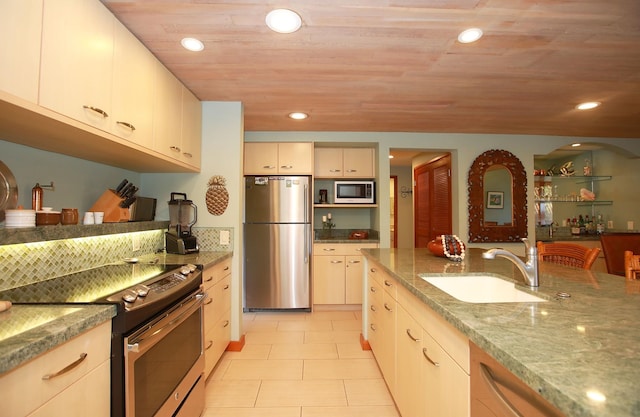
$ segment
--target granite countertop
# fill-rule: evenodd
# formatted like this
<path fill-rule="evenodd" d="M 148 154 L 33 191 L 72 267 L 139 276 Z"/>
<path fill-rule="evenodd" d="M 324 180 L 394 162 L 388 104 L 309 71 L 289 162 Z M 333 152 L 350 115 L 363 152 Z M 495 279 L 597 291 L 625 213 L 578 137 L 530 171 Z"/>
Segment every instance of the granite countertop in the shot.
<path fill-rule="evenodd" d="M 314 243 L 355 243 L 353 244 L 362 243 L 379 243 L 379 235 L 378 231 L 370 229 L 332 229 L 328 230 L 318 229 L 314 229 Z M 366 232 L 368 236 L 366 239 L 349 239 L 351 232 Z"/>
<path fill-rule="evenodd" d="M 88 305 L 72 306 L 50 305 L 25 305 L 20 304 L 12 306 L 9 310 L 0 313 L 0 375 L 45 352 L 96 326 L 112 319 L 116 313 L 116 307 L 107 305 Z"/>
<path fill-rule="evenodd" d="M 524 279 L 512 263 L 505 259 L 486 260 L 481 257 L 482 249 L 469 248 L 464 262 L 458 263 L 434 256 L 427 249 L 363 249 L 363 255 L 378 263 L 421 300 L 536 391 L 570 417 L 611 417 L 640 416 L 640 398 L 638 392 L 640 374 L 640 282 L 628 282 L 623 277 L 544 263 L 540 264 L 540 286 L 537 290 L 521 287 L 549 301 L 540 303 L 515 303 L 473 304 L 459 301 L 421 279 L 420 275 L 442 276 L 448 274 L 488 273 L 524 283 Z M 559 291 L 571 294 L 569 299 L 559 300 L 555 296 Z M 594 395 L 604 395 L 605 401 L 590 399 Z"/>
<path fill-rule="evenodd" d="M 6 311 L 0 313 L 0 375 L 39 355 L 104 322 L 112 319 L 116 314 L 116 307 L 111 305 L 53 305 L 39 304 L 35 305 L 17 304 Z M 188 263 L 202 265 L 206 268 L 232 256 L 234 252 L 228 251 L 202 252 L 187 255 L 167 254 L 150 254 L 139 257 L 141 262 L 157 261 L 163 264 L 184 264 Z"/>

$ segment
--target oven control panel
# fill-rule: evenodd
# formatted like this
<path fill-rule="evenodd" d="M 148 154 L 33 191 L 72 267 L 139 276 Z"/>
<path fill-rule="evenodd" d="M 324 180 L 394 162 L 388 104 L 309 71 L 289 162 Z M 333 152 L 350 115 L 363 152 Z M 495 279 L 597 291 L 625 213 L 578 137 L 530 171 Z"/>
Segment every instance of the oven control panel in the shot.
<path fill-rule="evenodd" d="M 125 309 L 131 309 L 145 303 L 151 302 L 155 299 L 162 298 L 163 294 L 183 284 L 199 275 L 199 269 L 194 265 L 188 264 L 182 266 L 178 269 L 161 276 L 155 278 L 147 282 L 135 285 L 109 297 L 108 300 L 113 301 L 121 300 L 125 302 Z"/>

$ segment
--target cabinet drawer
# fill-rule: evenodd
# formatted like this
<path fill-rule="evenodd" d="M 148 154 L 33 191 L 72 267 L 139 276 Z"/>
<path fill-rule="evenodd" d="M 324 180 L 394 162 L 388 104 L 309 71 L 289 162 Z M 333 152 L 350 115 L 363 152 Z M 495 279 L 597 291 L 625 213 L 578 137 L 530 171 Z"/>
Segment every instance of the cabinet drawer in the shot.
<path fill-rule="evenodd" d="M 469 373 L 470 366 L 469 361 L 469 352 L 468 339 L 464 335 L 412 294 L 407 289 L 399 284 L 397 289 L 398 301 L 407 311 L 410 315 L 416 319 L 423 329 L 427 332 L 434 338 L 465 372 Z"/>
<path fill-rule="evenodd" d="M 223 278 L 231 273 L 231 264 L 232 258 L 228 258 L 214 265 L 203 270 L 203 285 L 207 291 L 211 286 L 215 284 Z"/>
<path fill-rule="evenodd" d="M 313 245 L 314 251 L 314 255 L 318 256 L 329 255 L 349 256 L 352 255 L 360 255 L 360 249 L 367 248 L 377 248 L 379 244 L 375 243 L 339 243 L 335 244 L 327 243 L 317 243 Z"/>
<path fill-rule="evenodd" d="M 27 415 L 86 375 L 92 370 L 110 359 L 111 337 L 111 321 L 102 324 L 78 336 L 0 377 L 0 384 L 3 388 L 0 392 L 0 403 L 3 409 L 3 415 L 12 416 L 22 416 Z M 81 355 L 86 353 L 86 357 L 73 368 L 59 376 L 44 380 L 43 376 L 57 373 L 69 365 L 79 361 Z M 28 392 L 28 400 L 23 400 Z"/>

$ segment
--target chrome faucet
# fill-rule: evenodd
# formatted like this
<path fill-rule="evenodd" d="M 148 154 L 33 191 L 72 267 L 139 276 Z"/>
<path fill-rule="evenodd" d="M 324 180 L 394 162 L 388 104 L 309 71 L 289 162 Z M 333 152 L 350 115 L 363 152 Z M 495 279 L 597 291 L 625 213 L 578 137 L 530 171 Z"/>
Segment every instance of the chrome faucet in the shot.
<path fill-rule="evenodd" d="M 521 272 L 530 287 L 539 287 L 538 263 L 537 250 L 536 245 L 531 245 L 527 238 L 521 238 L 525 246 L 527 258 L 525 263 L 517 256 L 511 252 L 500 248 L 494 248 L 483 252 L 482 257 L 485 259 L 495 259 L 496 256 L 503 257 L 512 261 Z"/>

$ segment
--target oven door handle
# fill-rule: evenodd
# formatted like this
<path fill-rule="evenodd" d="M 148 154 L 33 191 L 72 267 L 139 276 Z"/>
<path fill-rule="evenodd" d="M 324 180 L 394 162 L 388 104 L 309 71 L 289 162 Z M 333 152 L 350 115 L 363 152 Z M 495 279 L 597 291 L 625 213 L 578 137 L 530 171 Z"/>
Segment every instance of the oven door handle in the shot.
<path fill-rule="evenodd" d="M 186 309 L 182 308 L 178 308 L 175 312 L 169 313 L 167 317 L 170 321 L 158 329 L 154 329 L 153 326 L 149 328 L 144 332 L 133 339 L 132 339 L 131 343 L 127 343 L 127 350 L 130 352 L 134 352 L 138 353 L 147 349 L 147 344 L 149 348 L 158 340 L 162 337 L 164 333 L 170 331 L 176 327 L 191 314 L 202 306 L 207 294 L 203 292 L 199 292 L 192 297 L 192 299 L 180 306 L 185 308 L 187 303 L 194 303 Z M 176 317 L 171 318 L 171 315 L 177 313 Z"/>

